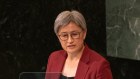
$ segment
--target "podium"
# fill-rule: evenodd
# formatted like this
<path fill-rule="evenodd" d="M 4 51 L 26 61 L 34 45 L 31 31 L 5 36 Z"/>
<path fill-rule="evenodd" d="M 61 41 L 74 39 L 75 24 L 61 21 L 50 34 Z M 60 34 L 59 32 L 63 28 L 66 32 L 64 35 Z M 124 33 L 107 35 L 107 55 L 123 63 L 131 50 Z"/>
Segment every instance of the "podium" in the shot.
<path fill-rule="evenodd" d="M 59 79 L 59 77 L 61 74 L 61 72 L 22 72 L 21 74 L 20 72 L 19 79 Z"/>

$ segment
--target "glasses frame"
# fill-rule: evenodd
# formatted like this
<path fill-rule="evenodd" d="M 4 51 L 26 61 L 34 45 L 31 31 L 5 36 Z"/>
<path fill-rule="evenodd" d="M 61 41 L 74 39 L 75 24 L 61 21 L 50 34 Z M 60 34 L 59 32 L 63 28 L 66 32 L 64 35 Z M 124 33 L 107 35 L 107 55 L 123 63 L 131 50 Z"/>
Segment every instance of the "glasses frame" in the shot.
<path fill-rule="evenodd" d="M 56 35 L 63 41 L 64 41 L 68 40 L 69 36 L 73 39 L 77 39 L 81 37 L 80 36 L 81 32 L 84 32 L 82 31 L 78 32 L 74 31 L 75 32 L 65 33 L 67 34 L 66 40 L 65 38 L 64 40 L 61 36 L 63 35 L 61 34 Z M 78 33 L 78 37 L 76 38 L 72 36 L 72 33 L 76 32 L 74 33 Z"/>

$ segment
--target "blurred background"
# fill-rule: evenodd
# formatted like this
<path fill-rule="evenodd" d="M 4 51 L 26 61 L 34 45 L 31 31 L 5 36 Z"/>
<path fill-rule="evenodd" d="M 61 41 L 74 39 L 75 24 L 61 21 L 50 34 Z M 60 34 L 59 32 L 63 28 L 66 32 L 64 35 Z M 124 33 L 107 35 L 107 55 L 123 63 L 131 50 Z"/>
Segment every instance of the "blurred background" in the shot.
<path fill-rule="evenodd" d="M 109 27 L 113 28 L 118 20 L 119 19 L 116 20 L 112 14 L 117 14 L 119 8 L 117 9 L 107 8 L 109 7 L 113 7 L 111 4 L 110 6 L 111 1 L 107 0 L 108 1 L 102 0 L 0 0 L 0 79 L 19 79 L 19 75 L 24 72 L 45 72 L 48 58 L 51 52 L 60 49 L 62 49 L 55 34 L 53 30 L 53 24 L 56 17 L 61 11 L 66 10 L 72 10 L 72 9 L 80 11 L 84 16 L 86 20 L 87 24 L 88 34 L 87 32 L 87 37 L 85 41 L 89 46 L 91 48 L 96 51 L 107 59 L 110 63 L 114 79 L 140 79 L 140 62 L 136 59 L 131 58 L 119 55 L 113 54 L 114 53 L 115 53 L 113 49 L 109 52 L 108 48 L 115 45 L 116 39 L 117 38 L 112 37 L 108 40 L 113 39 L 113 43 L 111 43 L 111 44 L 106 41 L 108 41 L 107 36 L 112 33 L 114 33 L 115 34 L 111 36 L 115 36 L 116 31 L 112 30 L 108 33 L 110 29 Z M 121 47 L 127 46 L 127 44 L 131 42 L 131 41 L 124 43 L 125 45 L 123 46 L 121 42 L 119 42 Z M 121 25 L 121 23 L 125 20 L 123 17 L 123 21 L 119 20 Z M 129 1 L 139 1 L 137 0 L 129 0 L 128 3 L 129 5 Z M 115 13 L 108 13 L 112 11 L 112 12 L 117 12 Z M 114 0 L 113 4 L 117 3 Z M 114 6 L 115 7 L 119 6 L 119 2 L 118 5 Z M 116 34 L 116 36 L 119 36 L 120 32 L 119 34 Z M 123 12 L 126 10 L 120 10 L 123 11 Z M 127 51 L 124 52 L 127 54 Z M 109 44 L 110 46 L 107 45 Z"/>

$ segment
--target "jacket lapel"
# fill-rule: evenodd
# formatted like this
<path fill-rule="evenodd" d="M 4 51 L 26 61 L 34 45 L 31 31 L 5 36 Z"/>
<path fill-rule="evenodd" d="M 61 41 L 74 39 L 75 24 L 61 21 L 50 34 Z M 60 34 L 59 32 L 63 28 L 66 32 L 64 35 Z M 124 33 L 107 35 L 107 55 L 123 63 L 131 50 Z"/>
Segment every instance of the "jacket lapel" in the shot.
<path fill-rule="evenodd" d="M 80 65 L 77 70 L 76 74 L 75 79 L 84 79 L 89 68 L 89 66 L 82 62 L 79 62 L 79 66 Z"/>
<path fill-rule="evenodd" d="M 55 78 L 52 79 L 59 79 L 60 76 L 62 72 L 63 66 L 65 62 L 66 58 L 67 55 L 66 55 L 65 51 L 62 51 L 60 55 L 58 56 L 57 61 L 54 62 L 55 66 L 54 64 L 53 71 L 55 71 L 56 75 Z"/>
<path fill-rule="evenodd" d="M 86 45 L 81 58 L 78 65 L 78 69 L 77 70 L 75 79 L 85 79 L 86 74 L 89 68 L 88 62 L 91 60 L 89 60 L 89 56 L 90 56 L 88 52 L 89 52 L 89 50 L 87 46 L 88 45 Z"/>
<path fill-rule="evenodd" d="M 55 71 L 61 72 L 63 68 L 64 62 L 65 64 L 66 57 L 66 53 L 65 52 L 61 52 L 61 53 L 58 59 L 56 60 L 59 60 L 55 62 L 55 67 L 56 65 L 55 69 L 56 67 Z"/>

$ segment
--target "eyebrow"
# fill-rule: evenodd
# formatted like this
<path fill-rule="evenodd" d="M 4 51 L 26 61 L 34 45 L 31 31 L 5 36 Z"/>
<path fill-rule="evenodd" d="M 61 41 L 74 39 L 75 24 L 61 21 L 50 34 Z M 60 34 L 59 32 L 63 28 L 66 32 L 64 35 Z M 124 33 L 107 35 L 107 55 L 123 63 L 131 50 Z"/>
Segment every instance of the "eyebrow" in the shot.
<path fill-rule="evenodd" d="M 60 32 L 63 33 L 69 33 L 76 32 L 80 32 L 77 30 L 73 30 L 75 31 L 65 32 Z"/>

